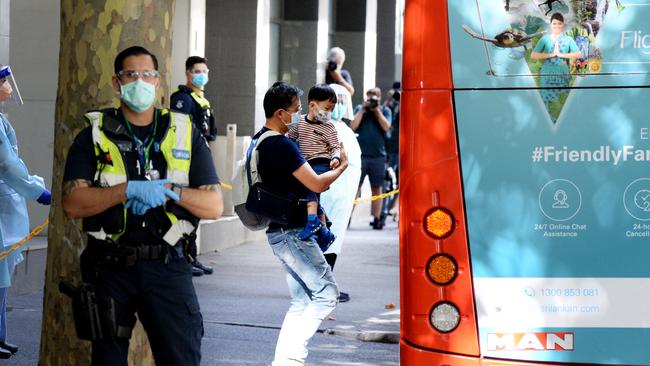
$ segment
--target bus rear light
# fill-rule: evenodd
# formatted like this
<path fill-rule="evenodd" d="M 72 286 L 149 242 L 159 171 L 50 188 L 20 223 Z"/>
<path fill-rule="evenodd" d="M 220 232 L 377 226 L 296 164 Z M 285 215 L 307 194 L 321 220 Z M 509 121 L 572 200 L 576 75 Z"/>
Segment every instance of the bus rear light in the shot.
<path fill-rule="evenodd" d="M 446 285 L 452 282 L 456 278 L 457 272 L 457 267 L 456 263 L 453 258 L 445 254 L 438 254 L 431 258 L 427 266 L 427 273 L 429 277 L 435 284 L 440 285 Z"/>
<path fill-rule="evenodd" d="M 449 210 L 439 207 L 437 207 L 430 210 L 425 216 L 424 224 L 425 226 L 425 231 L 431 236 L 436 239 L 442 239 L 450 235 L 454 229 L 455 224 L 453 216 Z"/>
<path fill-rule="evenodd" d="M 430 317 L 430 321 L 433 327 L 437 330 L 442 333 L 448 333 L 456 329 L 459 324 L 460 320 L 460 313 L 457 307 L 453 304 L 449 302 L 440 302 L 434 306 L 431 312 Z"/>

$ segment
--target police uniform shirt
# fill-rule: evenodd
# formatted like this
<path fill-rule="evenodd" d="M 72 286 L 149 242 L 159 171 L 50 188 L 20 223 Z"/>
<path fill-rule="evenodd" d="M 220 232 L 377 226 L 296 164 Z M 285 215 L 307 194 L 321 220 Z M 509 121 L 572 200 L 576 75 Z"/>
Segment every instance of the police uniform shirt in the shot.
<path fill-rule="evenodd" d="M 92 127 L 87 127 L 77 135 L 69 151 L 64 174 L 64 181 L 82 179 L 93 183 L 97 167 L 97 163 L 92 137 Z M 195 188 L 205 185 L 211 185 L 220 184 L 209 147 L 198 129 L 192 123 L 192 146 L 189 176 L 189 188 Z M 158 122 L 154 140 L 149 153 L 154 169 L 160 173 L 161 178 L 165 178 L 167 168 L 167 164 L 161 151 L 157 151 L 155 145 L 163 139 L 170 122 L 169 114 L 162 116 L 160 110 L 155 110 Z M 128 240 L 149 242 L 153 239 L 149 231 L 142 228 L 142 223 L 145 216 L 137 216 L 127 209 L 127 229 L 121 240 Z M 145 169 L 138 164 L 138 155 L 134 142 L 130 151 L 122 154 L 127 170 L 129 180 L 145 180 Z M 154 123 L 143 127 L 131 125 L 133 132 L 141 141 L 145 141 L 150 134 Z M 122 124 L 126 124 L 123 114 L 118 110 L 116 117 Z"/>
<path fill-rule="evenodd" d="M 202 122 L 202 109 L 192 97 L 191 94 L 193 90 L 184 85 L 179 85 L 178 90 L 171 95 L 170 100 L 170 108 L 171 110 L 189 115 L 196 126 L 199 128 L 201 127 L 196 125 Z M 216 134 L 216 131 L 210 131 L 210 134 Z M 213 141 L 214 136 L 208 139 Z"/>
<path fill-rule="evenodd" d="M 190 94 L 193 91 L 185 85 L 179 85 L 179 90 L 175 92 L 171 95 L 170 102 L 170 109 L 174 111 L 180 112 L 191 116 L 192 120 L 196 121 L 198 117 L 195 115 L 200 112 L 200 108 L 196 104 L 196 103 Z"/>

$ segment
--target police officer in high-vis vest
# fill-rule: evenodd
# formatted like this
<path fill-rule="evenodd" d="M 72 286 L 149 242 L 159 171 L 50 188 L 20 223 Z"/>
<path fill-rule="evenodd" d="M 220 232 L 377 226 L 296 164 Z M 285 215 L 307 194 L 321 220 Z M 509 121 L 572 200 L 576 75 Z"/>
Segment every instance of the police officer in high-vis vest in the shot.
<path fill-rule="evenodd" d="M 160 81 L 156 57 L 143 47 L 134 46 L 119 52 L 114 63 L 113 86 L 120 95 L 120 107 L 90 112 L 85 115 L 88 126 L 77 135 L 67 157 L 63 189 L 63 209 L 69 218 L 83 218 L 83 230 L 88 234 L 88 244 L 81 256 L 82 286 L 76 288 L 62 282 L 60 289 L 72 297 L 77 335 L 92 342 L 92 365 L 126 365 L 130 338 L 137 315 L 148 335 L 156 365 L 200 365 L 200 347 L 203 330 L 202 318 L 191 275 L 191 262 L 196 255 L 195 234 L 199 219 L 216 219 L 222 214 L 223 205 L 219 182 L 209 148 L 187 115 L 154 108 L 153 104 Z"/>
<path fill-rule="evenodd" d="M 185 85 L 179 85 L 177 90 L 171 95 L 170 102 L 170 110 L 180 112 L 189 115 L 196 126 L 207 141 L 215 141 L 217 133 L 213 111 L 209 102 L 205 97 L 204 88 L 208 81 L 209 70 L 205 58 L 197 56 L 192 56 L 187 59 L 185 64 L 187 81 Z M 213 268 L 202 263 L 197 258 L 193 263 L 193 276 L 200 276 L 204 274 L 213 274 Z"/>
<path fill-rule="evenodd" d="M 187 81 L 185 85 L 179 85 L 177 90 L 171 95 L 170 102 L 170 109 L 176 111 L 190 115 L 192 120 L 203 135 L 207 141 L 214 141 L 217 135 L 217 131 L 212 107 L 209 101 L 205 98 L 204 88 L 209 79 L 209 71 L 206 59 L 198 56 L 191 56 L 185 61 Z"/>

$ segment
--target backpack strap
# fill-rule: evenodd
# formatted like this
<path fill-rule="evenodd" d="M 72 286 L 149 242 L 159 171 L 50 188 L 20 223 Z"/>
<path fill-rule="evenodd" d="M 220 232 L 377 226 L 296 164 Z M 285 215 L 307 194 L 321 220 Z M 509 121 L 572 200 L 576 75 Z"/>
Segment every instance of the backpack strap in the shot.
<path fill-rule="evenodd" d="M 248 148 L 246 156 L 246 167 L 247 179 L 249 187 L 253 187 L 252 186 L 251 161 L 252 155 L 256 150 L 259 145 L 268 137 L 280 135 L 281 134 L 273 130 L 269 130 L 264 132 L 256 138 L 254 138 Z"/>

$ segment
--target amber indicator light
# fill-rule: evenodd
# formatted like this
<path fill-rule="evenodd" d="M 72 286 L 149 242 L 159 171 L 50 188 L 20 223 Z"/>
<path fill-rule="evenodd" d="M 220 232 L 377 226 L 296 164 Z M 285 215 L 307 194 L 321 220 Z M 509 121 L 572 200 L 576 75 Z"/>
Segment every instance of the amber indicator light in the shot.
<path fill-rule="evenodd" d="M 435 284 L 440 285 L 446 285 L 452 282 L 456 278 L 457 274 L 457 267 L 456 263 L 453 258 L 445 254 L 438 254 L 431 258 L 427 266 L 427 273 L 429 277 Z"/>
<path fill-rule="evenodd" d="M 437 207 L 430 210 L 425 216 L 424 222 L 425 230 L 429 235 L 436 239 L 442 239 L 449 236 L 453 231 L 455 225 L 453 216 L 449 210 L 439 207 Z"/>

